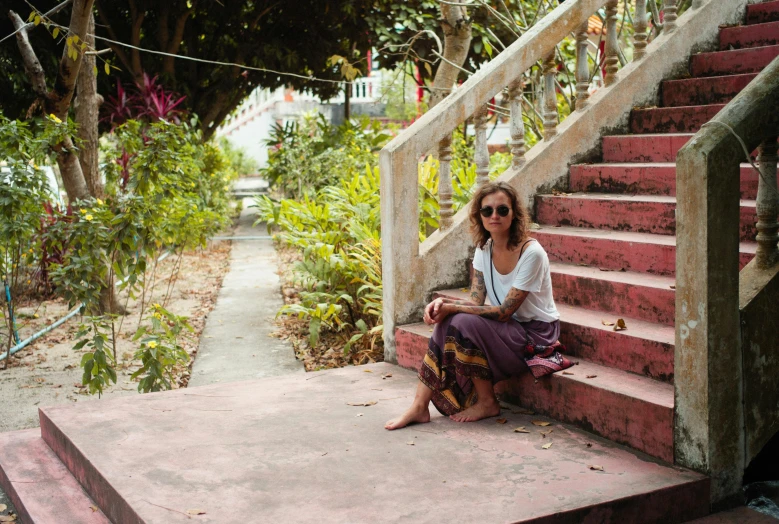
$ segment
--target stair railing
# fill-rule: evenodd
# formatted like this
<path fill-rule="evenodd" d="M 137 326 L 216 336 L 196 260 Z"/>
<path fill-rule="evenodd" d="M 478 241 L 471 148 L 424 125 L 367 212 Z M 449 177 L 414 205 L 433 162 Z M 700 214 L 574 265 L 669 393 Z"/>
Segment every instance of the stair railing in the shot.
<path fill-rule="evenodd" d="M 777 166 L 777 137 L 779 133 L 779 58 L 775 60 L 681 149 L 677 157 L 677 212 L 675 381 L 675 462 L 711 475 L 711 497 L 714 504 L 739 498 L 745 466 L 779 430 L 779 389 L 775 386 L 779 370 L 779 314 L 779 276 Z M 755 258 L 739 274 L 740 206 L 740 165 L 757 146 L 760 172 L 757 199 L 757 250 Z"/>
<path fill-rule="evenodd" d="M 523 168 L 526 153 L 523 114 L 523 74 L 541 60 L 543 64 L 544 87 L 543 122 L 543 141 L 549 143 L 555 139 L 560 118 L 557 106 L 557 76 L 556 46 L 571 34 L 575 35 L 577 55 L 574 69 L 576 84 L 575 111 L 581 113 L 588 107 L 590 72 L 588 61 L 588 18 L 605 5 L 605 29 L 601 32 L 605 43 L 604 71 L 606 87 L 615 82 L 620 62 L 626 60 L 618 47 L 618 6 L 622 0 L 568 0 L 551 11 L 451 94 L 388 144 L 380 153 L 382 220 L 383 291 L 385 360 L 395 362 L 394 331 L 396 325 L 413 321 L 419 315 L 421 304 L 430 290 L 425 281 L 425 274 L 430 271 L 447 272 L 438 266 L 426 255 L 440 247 L 442 241 L 450 232 L 459 237 L 454 240 L 461 245 L 470 245 L 463 227 L 452 229 L 455 222 L 451 179 L 452 135 L 454 129 L 469 118 L 473 118 L 475 133 L 475 161 L 478 187 L 489 180 L 489 155 L 486 134 L 488 112 L 494 107 L 488 102 L 506 88 L 509 100 L 512 170 Z M 419 245 L 418 166 L 422 156 L 431 151 L 437 151 L 439 156 L 439 230 Z M 635 62 L 646 56 L 647 37 L 647 2 L 639 0 L 636 5 L 633 44 Z M 663 33 L 676 31 L 677 0 L 664 0 Z M 465 261 L 463 249 L 455 265 L 459 273 Z M 455 282 L 462 277 L 444 274 L 441 279 Z M 702 7 L 705 1 L 697 0 L 692 8 Z"/>

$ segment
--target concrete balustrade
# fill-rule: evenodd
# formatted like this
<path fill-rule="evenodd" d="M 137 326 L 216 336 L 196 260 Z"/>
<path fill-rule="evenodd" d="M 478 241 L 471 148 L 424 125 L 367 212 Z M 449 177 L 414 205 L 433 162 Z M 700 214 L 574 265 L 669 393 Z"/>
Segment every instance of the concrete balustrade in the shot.
<path fill-rule="evenodd" d="M 779 287 L 779 267 L 772 255 L 776 249 L 776 207 L 769 187 L 776 184 L 776 131 L 779 127 L 779 59 L 775 59 L 759 75 L 680 150 L 677 157 L 676 272 L 675 404 L 676 408 L 674 443 L 676 463 L 703 472 L 711 477 L 711 498 L 714 503 L 726 504 L 739 499 L 744 468 L 779 427 L 779 393 L 775 387 L 756 387 L 774 379 L 779 371 L 779 346 L 776 339 L 776 294 Z M 758 228 L 762 234 L 759 247 L 763 252 L 739 273 L 739 163 L 745 161 L 745 153 L 738 137 L 744 141 L 748 152 L 762 143 L 763 172 L 758 188 Z"/>

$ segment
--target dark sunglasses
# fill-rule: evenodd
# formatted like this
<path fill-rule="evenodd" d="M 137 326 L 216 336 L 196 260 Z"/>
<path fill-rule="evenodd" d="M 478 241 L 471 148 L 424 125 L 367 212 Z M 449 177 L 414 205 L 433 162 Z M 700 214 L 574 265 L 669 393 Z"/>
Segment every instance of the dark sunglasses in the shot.
<path fill-rule="evenodd" d="M 509 214 L 510 208 L 505 205 L 501 205 L 496 208 L 497 214 L 501 217 L 505 217 Z M 480 209 L 481 215 L 486 218 L 492 216 L 494 208 L 490 206 L 485 206 Z"/>

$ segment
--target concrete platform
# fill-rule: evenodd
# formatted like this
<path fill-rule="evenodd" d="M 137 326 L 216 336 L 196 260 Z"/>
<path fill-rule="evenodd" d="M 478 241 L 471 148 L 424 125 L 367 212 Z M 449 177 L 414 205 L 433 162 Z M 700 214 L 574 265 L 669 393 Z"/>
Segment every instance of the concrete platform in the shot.
<path fill-rule="evenodd" d="M 531 423 L 546 418 L 504 411 L 505 425 L 493 419 L 462 425 L 434 413 L 432 423 L 388 433 L 382 423 L 403 410 L 411 400 L 416 381 L 415 373 L 385 363 L 300 375 L 291 375 L 67 406 L 41 408 L 41 435 L 113 522 L 175 523 L 180 522 L 451 522 L 577 522 L 589 517 L 601 521 L 650 522 L 679 522 L 703 516 L 708 512 L 708 478 L 663 464 L 647 456 L 554 421 L 546 428 Z M 202 509 L 204 514 L 188 518 L 187 510 Z M 347 404 L 377 401 L 368 407 Z M 591 465 L 603 466 L 604 472 L 590 469 Z M 530 433 L 514 433 L 522 425 Z"/>

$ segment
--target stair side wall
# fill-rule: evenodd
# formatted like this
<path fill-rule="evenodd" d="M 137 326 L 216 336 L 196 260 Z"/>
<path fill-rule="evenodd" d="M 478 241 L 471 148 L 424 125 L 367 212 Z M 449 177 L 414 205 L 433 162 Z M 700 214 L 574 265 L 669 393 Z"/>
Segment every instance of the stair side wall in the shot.
<path fill-rule="evenodd" d="M 742 352 L 743 356 L 745 439 L 746 451 L 745 466 L 749 464 L 779 430 L 779 389 L 776 384 L 779 373 L 779 318 L 777 314 L 777 297 L 779 297 L 779 264 L 770 269 L 760 270 L 754 260 L 740 272 L 740 303 Z"/>

